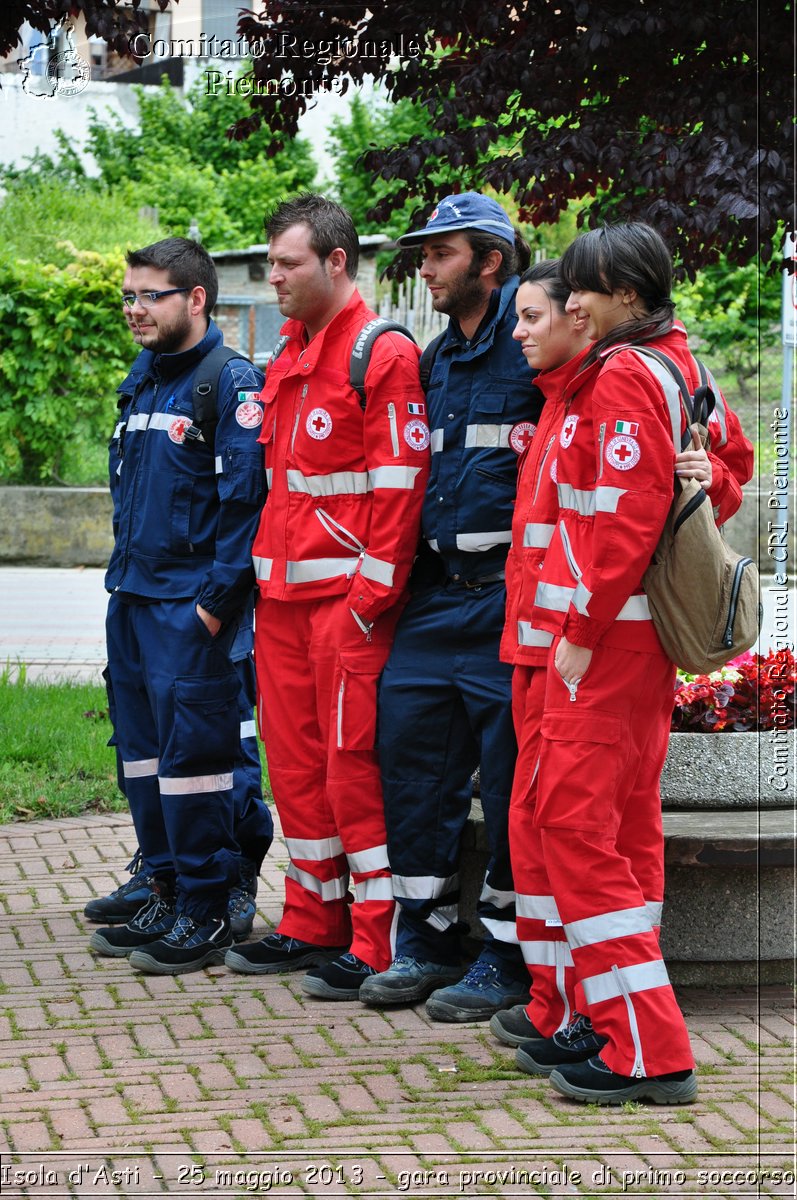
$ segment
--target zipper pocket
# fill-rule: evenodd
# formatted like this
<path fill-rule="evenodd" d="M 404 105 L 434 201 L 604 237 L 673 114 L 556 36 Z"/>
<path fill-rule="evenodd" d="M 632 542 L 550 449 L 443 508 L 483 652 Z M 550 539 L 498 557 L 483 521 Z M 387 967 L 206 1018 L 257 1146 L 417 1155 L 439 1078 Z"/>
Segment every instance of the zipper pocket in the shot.
<path fill-rule="evenodd" d="M 596 481 L 601 478 L 603 471 L 603 466 L 604 446 L 606 430 L 606 423 L 602 422 L 599 427 L 598 455 L 598 459 Z"/>
<path fill-rule="evenodd" d="M 732 587 L 728 614 L 728 618 L 723 637 L 723 644 L 727 649 L 733 646 L 733 630 L 738 604 L 738 598 L 744 571 L 753 561 L 749 558 L 742 558 L 736 565 Z"/>
<path fill-rule="evenodd" d="M 645 1076 L 645 1070 L 638 1024 L 632 1000 L 620 970 L 615 963 L 611 969 L 616 981 L 617 985 L 626 1005 L 630 1031 L 635 1051 L 635 1059 L 631 1075 L 638 1078 Z"/>
<path fill-rule="evenodd" d="M 560 520 L 560 534 L 562 543 L 571 573 L 577 582 L 581 580 L 583 574 L 575 561 L 567 529 L 564 520 Z"/>
<path fill-rule="evenodd" d="M 549 451 L 556 440 L 556 435 L 553 435 L 549 441 L 544 452 L 541 460 L 533 499 L 533 503 L 536 502 L 541 483 L 542 474 Z"/>
<path fill-rule="evenodd" d="M 292 454 L 294 450 L 294 446 L 303 407 L 304 400 L 307 394 L 309 384 L 304 384 L 300 396 L 300 403 L 297 411 L 291 438 L 290 452 Z"/>
<path fill-rule="evenodd" d="M 387 410 L 390 429 L 391 443 L 394 457 L 399 457 L 399 444 L 397 423 L 396 408 L 394 402 L 389 402 L 387 406 Z"/>
<path fill-rule="evenodd" d="M 342 675 L 339 690 L 337 708 L 337 748 L 342 750 L 343 740 L 343 734 L 342 730 L 343 720 L 343 714 L 345 690 L 345 679 Z"/>

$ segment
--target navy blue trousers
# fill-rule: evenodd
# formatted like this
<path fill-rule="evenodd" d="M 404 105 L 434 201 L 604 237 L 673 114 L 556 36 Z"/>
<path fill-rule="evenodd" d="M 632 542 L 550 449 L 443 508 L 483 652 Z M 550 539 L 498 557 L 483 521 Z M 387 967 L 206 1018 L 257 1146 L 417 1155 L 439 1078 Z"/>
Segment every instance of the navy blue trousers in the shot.
<path fill-rule="evenodd" d="M 508 808 L 517 749 L 511 711 L 511 667 L 499 661 L 498 650 L 504 621 L 505 587 L 499 582 L 472 589 L 448 585 L 417 590 L 402 614 L 379 690 L 379 743 L 389 856 L 395 894 L 400 906 L 396 950 L 424 960 L 448 963 L 460 962 L 459 867 L 462 833 L 471 809 L 473 771 L 480 767 L 480 792 L 490 855 L 477 912 L 487 934 L 482 957 L 514 971 L 522 978 L 524 970 L 515 932 L 515 902 L 508 847 Z"/>

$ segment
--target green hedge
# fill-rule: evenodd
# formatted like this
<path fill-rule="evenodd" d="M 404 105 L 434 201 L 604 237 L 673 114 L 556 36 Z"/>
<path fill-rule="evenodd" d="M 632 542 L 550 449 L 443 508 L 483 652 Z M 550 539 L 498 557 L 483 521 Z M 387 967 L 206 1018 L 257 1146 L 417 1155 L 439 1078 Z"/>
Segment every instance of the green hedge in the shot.
<path fill-rule="evenodd" d="M 17 485 L 65 482 L 74 485 L 103 483 L 106 477 L 106 450 L 115 417 L 115 390 L 137 352 L 121 313 L 119 297 L 124 270 L 123 255 L 68 249 L 69 262 L 61 266 L 0 257 L 0 319 L 3 329 L 3 347 L 0 353 L 0 481 Z"/>

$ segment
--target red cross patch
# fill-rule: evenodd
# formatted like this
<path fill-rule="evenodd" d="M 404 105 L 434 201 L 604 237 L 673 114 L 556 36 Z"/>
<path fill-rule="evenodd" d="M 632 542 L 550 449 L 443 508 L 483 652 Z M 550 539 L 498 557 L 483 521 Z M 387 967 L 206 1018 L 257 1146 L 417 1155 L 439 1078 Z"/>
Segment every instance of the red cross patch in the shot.
<path fill-rule="evenodd" d="M 619 470 L 629 470 L 639 462 L 641 456 L 641 452 L 638 442 L 629 435 L 620 435 L 612 438 L 607 445 L 605 456 L 609 465 Z"/>
<path fill-rule="evenodd" d="M 410 421 L 405 425 L 403 433 L 404 439 L 410 447 L 416 450 L 421 451 L 427 448 L 430 443 L 430 432 L 428 426 L 421 420 L 415 419 Z"/>
<path fill-rule="evenodd" d="M 192 423 L 191 418 L 183 416 L 175 418 L 170 424 L 168 428 L 168 436 L 175 444 L 180 444 L 184 443 L 186 430 L 190 427 Z"/>
<path fill-rule="evenodd" d="M 567 448 L 571 443 L 575 434 L 579 418 L 577 414 L 568 416 L 565 421 L 560 434 L 560 443 L 563 448 Z"/>
<path fill-rule="evenodd" d="M 522 454 L 529 444 L 536 430 L 536 425 L 528 421 L 523 421 L 515 425 L 512 429 L 509 435 L 509 443 L 511 447 L 518 455 Z"/>
<path fill-rule="evenodd" d="M 329 413 L 323 408 L 315 408 L 309 413 L 306 423 L 306 428 L 309 435 L 316 440 L 324 440 L 329 436 L 332 430 L 332 419 Z"/>
<path fill-rule="evenodd" d="M 263 409 L 259 404 L 252 402 L 240 403 L 236 409 L 236 420 L 243 428 L 256 428 L 262 423 L 263 415 Z"/>

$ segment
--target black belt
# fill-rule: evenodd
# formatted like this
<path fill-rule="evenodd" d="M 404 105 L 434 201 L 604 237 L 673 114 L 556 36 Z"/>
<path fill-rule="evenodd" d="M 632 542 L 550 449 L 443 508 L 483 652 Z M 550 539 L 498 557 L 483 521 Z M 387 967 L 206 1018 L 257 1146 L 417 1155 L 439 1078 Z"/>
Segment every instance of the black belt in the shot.
<path fill-rule="evenodd" d="M 463 579 L 457 576 L 448 576 L 445 581 L 446 585 L 461 586 L 471 589 L 480 587 L 484 585 L 505 581 L 506 575 L 505 571 L 500 571 L 489 574 L 469 579 Z"/>

